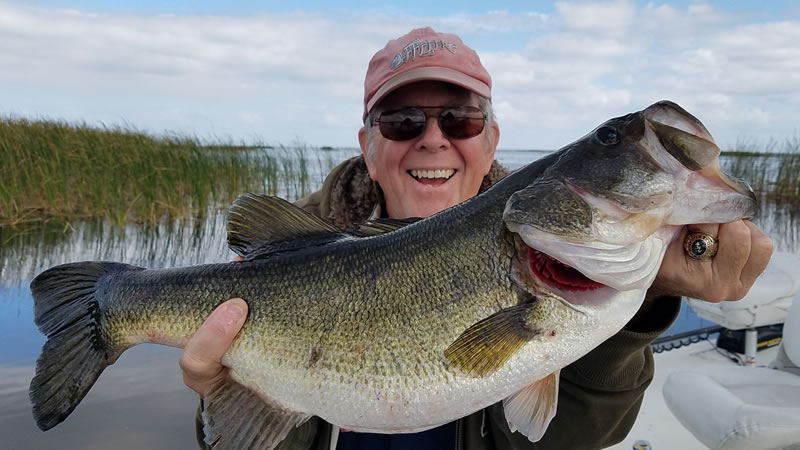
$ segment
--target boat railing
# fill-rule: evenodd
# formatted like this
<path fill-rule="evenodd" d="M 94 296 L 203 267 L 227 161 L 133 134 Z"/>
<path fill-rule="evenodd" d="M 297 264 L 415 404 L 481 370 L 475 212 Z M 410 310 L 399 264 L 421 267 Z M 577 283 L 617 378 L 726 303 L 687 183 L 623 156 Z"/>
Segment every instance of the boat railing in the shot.
<path fill-rule="evenodd" d="M 659 353 L 679 348 L 708 339 L 711 336 L 720 332 L 726 328 L 717 325 L 693 330 L 686 332 L 664 336 L 660 336 L 651 343 L 651 347 L 654 353 Z"/>

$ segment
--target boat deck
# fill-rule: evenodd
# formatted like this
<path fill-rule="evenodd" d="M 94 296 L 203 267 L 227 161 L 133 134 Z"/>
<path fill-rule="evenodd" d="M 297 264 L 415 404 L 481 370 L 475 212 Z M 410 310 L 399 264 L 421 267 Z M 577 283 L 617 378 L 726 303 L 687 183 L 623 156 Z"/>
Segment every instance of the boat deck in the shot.
<path fill-rule="evenodd" d="M 743 358 L 743 355 L 716 348 L 716 336 L 707 340 L 703 340 L 686 346 L 655 354 L 655 374 L 652 383 L 647 389 L 639 415 L 630 433 L 622 442 L 609 448 L 616 450 L 630 450 L 636 440 L 648 440 L 653 450 L 702 450 L 707 448 L 682 426 L 668 408 L 662 394 L 662 386 L 671 372 L 687 369 L 726 366 L 733 367 L 739 364 L 727 355 Z M 766 366 L 775 359 L 779 346 L 758 351 L 755 366 Z"/>

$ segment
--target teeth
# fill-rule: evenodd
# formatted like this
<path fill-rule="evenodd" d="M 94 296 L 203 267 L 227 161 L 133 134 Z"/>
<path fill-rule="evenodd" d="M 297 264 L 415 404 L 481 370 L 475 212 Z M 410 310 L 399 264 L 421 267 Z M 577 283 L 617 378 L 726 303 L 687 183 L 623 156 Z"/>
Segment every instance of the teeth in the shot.
<path fill-rule="evenodd" d="M 447 169 L 427 170 L 423 170 L 413 169 L 409 171 L 412 176 L 418 179 L 421 178 L 427 178 L 431 179 L 440 178 L 449 178 L 455 173 L 455 169 Z"/>

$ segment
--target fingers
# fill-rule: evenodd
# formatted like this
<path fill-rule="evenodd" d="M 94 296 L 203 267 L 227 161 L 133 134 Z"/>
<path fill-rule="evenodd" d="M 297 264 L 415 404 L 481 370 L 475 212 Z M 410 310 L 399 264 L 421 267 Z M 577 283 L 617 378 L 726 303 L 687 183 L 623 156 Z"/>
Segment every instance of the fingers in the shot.
<path fill-rule="evenodd" d="M 741 273 L 741 282 L 749 288 L 766 268 L 774 250 L 774 246 L 772 241 L 766 234 L 750 221 L 747 220 L 743 222 L 750 232 L 750 256 Z"/>
<path fill-rule="evenodd" d="M 696 298 L 699 295 L 719 297 L 724 293 L 715 291 L 719 287 L 714 281 L 716 271 L 714 266 L 715 258 L 704 260 L 697 260 L 687 255 L 683 245 L 688 233 L 702 233 L 717 238 L 719 233 L 720 224 L 693 224 L 684 228 L 679 237 L 668 249 L 658 276 L 663 275 L 667 285 L 666 289 L 670 294 Z"/>
<path fill-rule="evenodd" d="M 214 310 L 186 344 L 179 364 L 183 372 L 184 382 L 188 387 L 204 396 L 225 377 L 225 370 L 220 361 L 244 323 L 247 315 L 247 305 L 241 298 L 235 298 L 225 302 Z"/>
<path fill-rule="evenodd" d="M 697 224 L 687 226 L 676 241 L 672 243 L 667 250 L 657 277 L 649 294 L 664 294 L 679 295 L 714 302 L 740 299 L 746 295 L 759 275 L 764 271 L 773 251 L 772 240 L 754 224 L 747 220 L 740 220 L 723 224 Z M 688 256 L 683 248 L 683 242 L 688 232 L 699 232 L 717 237 L 719 247 L 716 256 L 707 260 L 696 260 Z"/>
<path fill-rule="evenodd" d="M 687 235 L 691 233 L 699 233 L 711 236 L 719 241 L 720 224 L 694 224 L 692 225 L 687 225 L 682 236 L 681 243 L 685 240 Z M 701 260 L 696 260 L 692 258 L 692 260 L 700 262 L 705 267 L 712 267 L 713 259 Z"/>
<path fill-rule="evenodd" d="M 741 282 L 742 271 L 748 261 L 751 251 L 751 243 L 750 230 L 741 219 L 733 222 L 720 225 L 718 231 L 719 250 L 716 256 L 712 258 L 714 271 L 715 289 L 712 301 L 733 300 L 738 300 L 746 294 L 750 286 L 744 287 Z"/>
<path fill-rule="evenodd" d="M 742 298 L 748 293 L 758 276 L 765 270 L 773 250 L 773 245 L 768 236 L 749 220 L 740 220 L 721 225 L 719 229 L 720 250 L 714 260 L 714 285 L 717 293 L 710 301 L 733 300 L 738 300 Z"/>

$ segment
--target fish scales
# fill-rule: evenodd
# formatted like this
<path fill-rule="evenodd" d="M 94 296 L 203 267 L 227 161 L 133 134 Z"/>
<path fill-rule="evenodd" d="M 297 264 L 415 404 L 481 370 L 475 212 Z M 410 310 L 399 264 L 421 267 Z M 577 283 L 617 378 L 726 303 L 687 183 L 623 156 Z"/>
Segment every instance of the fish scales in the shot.
<path fill-rule="evenodd" d="M 446 382 L 454 377 L 441 356 L 444 349 L 464 329 L 481 318 L 519 301 L 507 278 L 510 250 L 498 258 L 496 233 L 483 233 L 486 245 L 475 239 L 479 233 L 463 233 L 457 227 L 483 229 L 476 217 L 463 217 L 447 225 L 454 237 L 465 237 L 451 242 L 428 238 L 426 230 L 411 230 L 415 239 L 406 239 L 407 232 L 381 238 L 341 243 L 353 247 L 350 252 L 323 250 L 310 259 L 305 254 L 287 254 L 264 260 L 173 269 L 119 272 L 105 281 L 112 303 L 107 327 L 122 336 L 129 336 L 128 345 L 157 339 L 167 343 L 183 343 L 222 300 L 235 296 L 248 299 L 249 319 L 228 357 L 233 360 L 264 359 L 264 365 L 252 365 L 254 374 L 233 364 L 235 379 L 256 380 L 264 374 L 271 376 L 258 385 L 287 384 L 283 379 L 293 380 L 310 371 L 310 383 L 319 386 L 346 373 L 352 380 L 353 388 L 375 390 L 377 395 L 388 396 L 400 389 L 414 390 Z M 481 221 L 497 221 L 502 211 L 495 207 L 494 218 L 480 211 Z M 401 258 L 389 258 L 391 248 L 403 247 Z M 415 378 L 407 377 L 410 367 L 424 371 Z M 270 392 L 269 397 L 288 404 L 279 394 Z M 322 288 L 336 279 L 335 292 Z M 441 284 L 426 283 L 430 278 L 449 281 Z M 433 223 L 424 228 L 435 230 L 439 224 Z M 287 273 L 297 274 L 297 278 L 286 277 Z M 387 255 L 367 259 L 366 255 Z M 453 254 L 454 247 L 465 251 Z"/>

